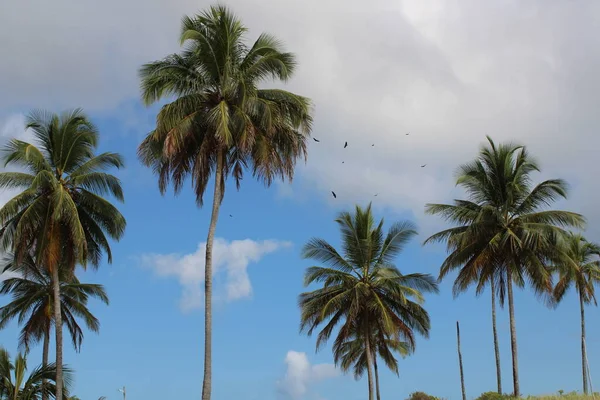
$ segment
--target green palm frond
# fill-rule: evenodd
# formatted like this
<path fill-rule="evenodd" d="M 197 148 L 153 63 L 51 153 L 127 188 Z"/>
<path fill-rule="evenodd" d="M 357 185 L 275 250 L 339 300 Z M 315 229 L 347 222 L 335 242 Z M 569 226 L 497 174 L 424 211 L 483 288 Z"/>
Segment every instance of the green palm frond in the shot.
<path fill-rule="evenodd" d="M 33 111 L 27 116 L 26 127 L 34 134 L 36 145 L 14 139 L 6 146 L 2 157 L 6 165 L 12 164 L 25 169 L 30 173 L 0 173 L 0 187 L 18 187 L 24 190 L 6 203 L 0 210 L 0 242 L 21 261 L 34 248 L 36 263 L 52 269 L 53 264 L 69 262 L 72 269 L 78 264 L 85 265 L 88 261 L 98 266 L 102 251 L 111 255 L 106 235 L 117 240 L 122 236 L 125 226 L 125 220 L 115 207 L 101 197 L 108 194 L 122 202 L 123 194 L 120 181 L 103 170 L 112 167 L 120 168 L 123 164 L 122 157 L 115 153 L 94 154 L 98 144 L 99 135 L 97 129 L 80 108 L 56 114 L 43 111 Z"/>
<path fill-rule="evenodd" d="M 563 250 L 555 260 L 555 264 L 553 270 L 558 273 L 559 277 L 558 281 L 554 289 L 554 295 L 556 302 L 560 302 L 571 287 L 575 287 L 578 294 L 586 304 L 592 303 L 596 304 L 596 294 L 595 289 L 600 283 L 600 245 L 588 241 L 580 234 L 569 233 L 563 245 Z"/>
<path fill-rule="evenodd" d="M 497 145 L 488 136 L 488 144 L 482 147 L 476 160 L 461 166 L 458 171 L 457 184 L 465 189 L 468 199 L 455 201 L 453 205 L 427 204 L 426 213 L 437 215 L 456 226 L 444 230 L 428 238 L 424 243 L 445 242 L 449 253 L 440 270 L 440 279 L 458 270 L 453 289 L 455 296 L 475 284 L 478 295 L 493 276 L 500 280 L 509 268 L 513 269 L 514 283 L 520 286 L 528 282 L 535 292 L 550 301 L 549 293 L 552 286 L 552 276 L 548 271 L 553 259 L 560 258 L 560 239 L 565 233 L 566 228 L 582 228 L 586 221 L 581 215 L 571 212 L 545 209 L 557 200 L 567 196 L 567 184 L 560 179 L 548 180 L 533 187 L 530 174 L 540 168 L 523 146 L 510 143 Z M 503 288 L 498 288 L 503 297 Z"/>
<path fill-rule="evenodd" d="M 320 284 L 320 288 L 300 294 L 301 322 L 300 329 L 310 335 L 318 330 L 316 346 L 320 348 L 335 334 L 333 349 L 335 361 L 345 371 L 353 369 L 356 376 L 361 376 L 367 366 L 365 337 L 372 342 L 373 356 L 379 355 L 390 369 L 397 373 L 398 367 L 394 353 L 404 356 L 412 352 L 415 346 L 415 332 L 427 338 L 430 327 L 429 315 L 422 305 L 425 293 L 437 293 L 438 289 L 435 279 L 427 274 L 402 274 L 393 263 L 405 245 L 416 233 L 414 225 L 409 222 L 394 223 L 386 234 L 383 229 L 383 220 L 375 222 L 370 204 L 367 208 L 356 207 L 355 213 L 341 212 L 335 220 L 340 229 L 343 251 L 340 253 L 323 239 L 312 239 L 303 247 L 302 256 L 321 262 L 326 266 L 311 266 L 305 272 L 305 285 Z"/>
<path fill-rule="evenodd" d="M 8 352 L 4 349 L 0 349 L 0 392 L 4 397 L 2 398 L 21 400 L 31 400 L 40 399 L 43 397 L 53 397 L 55 392 L 56 365 L 52 363 L 45 365 L 38 366 L 28 373 L 27 360 L 26 356 L 22 354 L 18 354 L 16 358 L 12 361 Z M 63 380 L 66 391 L 73 385 L 73 373 L 71 369 L 67 367 L 63 367 Z"/>
<path fill-rule="evenodd" d="M 5 261 L 5 271 L 18 273 L 19 277 L 7 279 L 0 283 L 0 295 L 12 295 L 12 301 L 0 308 L 0 329 L 15 318 L 22 327 L 19 342 L 20 348 L 25 349 L 42 340 L 49 330 L 49 326 L 53 325 L 53 290 L 51 276 L 47 269 L 36 266 L 31 256 L 26 256 L 24 263 L 16 263 L 13 255 L 7 255 Z M 90 331 L 97 332 L 99 328 L 99 322 L 87 308 L 87 304 L 90 298 L 95 298 L 107 304 L 109 300 L 103 285 L 80 283 L 76 277 L 69 273 L 68 269 L 62 268 L 60 272 L 61 282 L 61 307 L 63 307 L 63 322 L 66 326 L 76 349 L 80 348 L 83 337 L 83 332 L 77 323 L 76 318 L 82 319 Z"/>
<path fill-rule="evenodd" d="M 138 149 L 138 157 L 158 175 L 159 187 L 162 193 L 172 184 L 176 193 L 180 191 L 185 181 L 189 178 L 194 188 L 198 205 L 202 205 L 207 184 L 215 171 L 218 155 L 226 155 L 223 181 L 231 175 L 239 186 L 245 169 L 251 170 L 254 177 L 268 186 L 277 178 L 292 180 L 295 165 L 298 159 L 306 156 L 306 144 L 312 123 L 310 99 L 283 90 L 258 88 L 266 80 L 285 81 L 292 77 L 296 64 L 293 54 L 284 51 L 281 43 L 271 35 L 263 34 L 249 47 L 244 42 L 246 26 L 225 6 L 213 6 L 198 15 L 182 18 L 180 41 L 185 50 L 143 66 L 140 71 L 142 99 L 147 106 L 166 98 L 171 101 L 162 107 L 157 117 L 155 129 L 149 133 Z"/>

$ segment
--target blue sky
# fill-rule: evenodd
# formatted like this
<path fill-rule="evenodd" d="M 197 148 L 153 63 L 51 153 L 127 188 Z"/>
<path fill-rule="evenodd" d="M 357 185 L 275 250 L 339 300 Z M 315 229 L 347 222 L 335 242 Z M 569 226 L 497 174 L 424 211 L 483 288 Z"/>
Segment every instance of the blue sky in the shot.
<path fill-rule="evenodd" d="M 67 350 L 66 360 L 77 372 L 74 392 L 85 399 L 106 395 L 115 399 L 117 386 L 126 385 L 131 398 L 161 399 L 184 393 L 191 398 L 200 394 L 202 367 L 202 314 L 200 309 L 182 309 L 183 282 L 176 276 L 162 276 L 153 261 L 158 255 L 169 256 L 170 265 L 184 269 L 180 256 L 194 254 L 205 237 L 209 216 L 208 209 L 197 209 L 189 189 L 176 198 L 170 194 L 160 197 L 153 176 L 138 165 L 134 154 L 139 135 L 131 135 L 109 118 L 96 118 L 103 137 L 101 148 L 119 151 L 126 157 L 128 168 L 118 174 L 123 180 L 127 201 L 121 208 L 128 221 L 127 234 L 121 242 L 113 245 L 115 265 L 103 265 L 98 272 L 89 271 L 81 275 L 83 280 L 105 284 L 111 299 L 110 307 L 94 303 L 91 307 L 102 322 L 101 335 L 87 333 L 81 354 Z M 280 241 L 281 247 L 246 265 L 253 292 L 231 302 L 226 297 L 227 274 L 222 270 L 216 274 L 216 293 L 224 294 L 215 306 L 214 398 L 278 399 L 291 383 L 305 387 L 307 399 L 364 398 L 365 381 L 355 382 L 351 376 L 337 376 L 319 380 L 299 373 L 286 381 L 286 356 L 289 351 L 305 353 L 311 366 L 333 362 L 328 347 L 315 355 L 314 340 L 298 334 L 299 314 L 296 297 L 302 290 L 302 273 L 310 262 L 299 259 L 299 249 L 312 236 L 320 236 L 335 244 L 339 243 L 337 228 L 333 221 L 337 212 L 349 208 L 344 200 L 330 202 L 317 193 L 298 200 L 275 187 L 267 189 L 247 178 L 238 193 L 233 186 L 227 188 L 216 236 L 228 242 L 248 239 L 254 242 L 269 240 Z M 381 377 L 382 395 L 402 398 L 414 390 L 424 390 L 440 396 L 458 399 L 459 393 L 455 329 L 456 319 L 462 323 L 463 352 L 468 394 L 472 396 L 496 386 L 491 335 L 489 292 L 477 300 L 471 292 L 453 301 L 449 284 L 443 283 L 440 294 L 428 297 L 426 306 L 432 317 L 431 339 L 419 339 L 416 354 L 402 361 L 400 379 L 386 371 Z M 529 293 L 525 292 L 517 296 L 517 322 L 523 391 L 529 393 L 577 389 L 580 383 L 577 303 L 572 295 L 555 311 L 548 310 Z M 421 248 L 421 234 L 397 261 L 404 272 L 425 272 L 435 274 L 444 255 L 443 248 Z M 510 390 L 510 354 L 507 313 L 502 310 L 498 316 L 505 388 Z M 596 309 L 589 309 L 589 351 L 593 373 L 599 344 L 595 339 L 600 331 Z M 376 198 L 365 196 L 363 205 L 372 200 L 377 214 L 390 222 L 403 218 L 416 219 L 409 213 L 398 213 L 378 205 Z M 8 349 L 15 350 L 16 325 L 0 331 L 0 340 Z M 245 247 L 232 262 L 257 250 Z M 40 359 L 36 348 L 31 361 Z M 294 191 L 303 185 L 299 182 L 291 187 Z"/>
<path fill-rule="evenodd" d="M 544 167 L 539 177 L 564 177 L 572 183 L 572 198 L 559 206 L 584 213 L 590 221 L 588 237 L 599 242 L 598 186 L 593 174 L 580 173 L 591 166 L 600 143 L 596 130 L 600 117 L 596 112 L 600 50 L 592 26 L 600 10 L 596 3 L 505 2 L 430 2 L 379 0 L 364 4 L 358 0 L 317 2 L 239 0 L 228 2 L 251 28 L 251 39 L 264 30 L 277 34 L 298 57 L 300 68 L 288 88 L 311 97 L 315 103 L 315 135 L 322 143 L 310 143 L 308 164 L 299 166 L 293 186 L 276 184 L 267 189 L 247 176 L 240 191 L 228 185 L 217 230 L 219 244 L 214 321 L 214 399 L 308 400 L 365 399 L 366 383 L 335 372 L 329 347 L 315 354 L 314 339 L 300 335 L 297 296 L 302 290 L 302 274 L 310 263 L 299 258 L 300 247 L 313 235 L 339 244 L 335 215 L 340 211 L 372 200 L 376 214 L 389 222 L 407 218 L 418 224 L 420 235 L 397 260 L 402 272 L 437 272 L 445 251 L 440 247 L 421 247 L 424 237 L 445 225 L 423 214 L 424 203 L 449 201 L 461 193 L 453 187 L 452 174 L 457 165 L 472 158 L 488 133 L 496 139 L 525 142 Z M 125 156 L 127 167 L 117 173 L 124 183 L 126 202 L 120 207 L 129 224 L 124 239 L 113 245 L 114 264 L 81 274 L 82 280 L 105 284 L 112 303 L 90 305 L 102 323 L 100 335 L 87 333 L 80 355 L 67 346 L 65 361 L 77 371 L 74 393 L 86 400 L 104 395 L 118 400 L 117 388 L 126 385 L 129 399 L 199 398 L 202 381 L 203 316 L 201 310 L 202 248 L 208 226 L 209 208 L 198 209 L 188 188 L 179 196 L 159 194 L 154 176 L 135 159 L 136 146 L 152 126 L 157 107 L 147 109 L 138 102 L 136 67 L 177 50 L 178 19 L 210 3 L 184 0 L 143 2 L 110 0 L 100 3 L 57 0 L 51 5 L 39 0 L 10 6 L 0 3 L 0 47 L 8 53 L 0 67 L 0 140 L 22 134 L 22 115 L 37 106 L 57 111 L 83 105 L 101 130 L 101 150 L 117 151 Z M 383 397 L 401 399 L 417 389 L 453 400 L 460 398 L 455 323 L 460 320 L 468 398 L 496 387 L 488 292 L 477 299 L 472 291 L 453 300 L 449 282 L 442 283 L 440 294 L 426 298 L 432 321 L 431 338 L 418 340 L 416 354 L 400 362 L 400 377 L 382 371 L 381 386 Z M 549 310 L 529 293 L 518 291 L 516 309 L 522 393 L 534 394 L 580 389 L 579 307 L 572 294 L 555 310 Z M 588 350 L 593 383 L 600 386 L 600 365 L 594 355 L 600 352 L 600 321 L 597 308 L 588 308 Z M 498 312 L 504 390 L 511 391 L 510 350 L 506 309 Z M 14 324 L 0 332 L 0 342 L 14 354 L 18 329 Z M 33 350 L 30 363 L 39 362 L 41 348 Z"/>

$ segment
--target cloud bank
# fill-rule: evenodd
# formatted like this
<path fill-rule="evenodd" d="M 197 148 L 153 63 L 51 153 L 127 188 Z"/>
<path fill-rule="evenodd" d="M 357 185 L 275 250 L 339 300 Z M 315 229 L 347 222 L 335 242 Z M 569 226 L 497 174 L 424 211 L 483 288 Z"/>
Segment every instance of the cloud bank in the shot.
<path fill-rule="evenodd" d="M 219 278 L 223 277 L 223 285 L 215 287 L 215 299 L 229 302 L 250 297 L 252 293 L 252 287 L 247 268 L 250 263 L 258 263 L 262 257 L 277 250 L 291 246 L 289 242 L 273 240 L 256 241 L 249 239 L 228 241 L 221 238 L 216 238 L 213 246 L 213 277 Z M 205 260 L 206 242 L 201 242 L 195 252 L 188 254 L 145 254 L 140 257 L 142 266 L 152 269 L 160 278 L 177 278 L 182 288 L 182 295 L 180 301 L 181 311 L 188 312 L 203 306 L 203 285 L 205 277 Z"/>
<path fill-rule="evenodd" d="M 403 0 L 332 0 L 325 3 L 319 0 L 231 0 L 227 2 L 250 28 L 249 39 L 254 39 L 262 30 L 276 34 L 299 59 L 298 71 L 288 88 L 311 97 L 316 105 L 314 133 L 322 142 L 310 144 L 308 165 L 299 169 L 299 192 L 315 193 L 331 202 L 331 189 L 338 193 L 337 206 L 374 201 L 378 206 L 423 217 L 423 203 L 449 201 L 454 194 L 452 173 L 458 165 L 473 158 L 487 133 L 498 141 L 513 139 L 528 144 L 533 155 L 539 158 L 545 177 L 563 177 L 573 184 L 569 208 L 588 215 L 595 238 L 600 239 L 600 213 L 595 203 L 600 193 L 593 174 L 582 172 L 590 169 L 600 144 L 597 95 L 600 91 L 600 38 L 594 30 L 600 2 L 549 2 L 545 0 L 489 2 L 477 0 Z M 167 2 L 138 0 L 90 2 L 71 0 L 0 3 L 0 30 L 4 62 L 0 64 L 0 110 L 39 106 L 57 108 L 79 106 L 108 112 L 138 97 L 137 69 L 140 65 L 177 50 L 180 17 L 205 8 L 213 1 L 174 0 Z"/>

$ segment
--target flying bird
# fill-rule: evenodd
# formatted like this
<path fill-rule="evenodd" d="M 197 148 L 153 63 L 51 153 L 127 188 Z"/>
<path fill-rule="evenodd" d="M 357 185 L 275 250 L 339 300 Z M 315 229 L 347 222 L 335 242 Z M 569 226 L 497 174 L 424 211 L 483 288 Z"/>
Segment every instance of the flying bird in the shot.
<path fill-rule="evenodd" d="M 428 164 L 425 164 L 421 165 L 421 168 L 427 167 L 425 166 Z"/>
<path fill-rule="evenodd" d="M 378 193 L 373 196 L 375 197 L 379 196 L 378 195 Z"/>
<path fill-rule="evenodd" d="M 372 147 L 374 147 L 374 144 L 372 144 Z"/>
<path fill-rule="evenodd" d="M 348 142 L 346 141 L 344 145 L 344 149 L 345 148 L 348 146 Z"/>
<path fill-rule="evenodd" d="M 406 136 L 410 135 L 410 132 L 409 132 L 405 134 Z"/>
<path fill-rule="evenodd" d="M 333 191 L 331 191 L 332 194 L 334 198 L 337 198 L 336 193 Z"/>
<path fill-rule="evenodd" d="M 346 162 L 342 161 L 342 165 L 343 164 Z"/>
<path fill-rule="evenodd" d="M 312 139 L 316 142 L 320 142 L 321 141 L 315 138 Z"/>
<path fill-rule="evenodd" d="M 230 217 L 233 217 L 231 216 L 233 215 L 229 214 Z"/>

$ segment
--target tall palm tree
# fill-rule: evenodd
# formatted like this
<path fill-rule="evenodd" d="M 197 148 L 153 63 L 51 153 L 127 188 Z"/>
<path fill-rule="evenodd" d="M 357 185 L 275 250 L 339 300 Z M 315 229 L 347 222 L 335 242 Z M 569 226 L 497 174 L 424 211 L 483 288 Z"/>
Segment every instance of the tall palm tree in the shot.
<path fill-rule="evenodd" d="M 497 287 L 494 280 L 493 275 L 490 279 L 489 284 L 491 295 L 492 326 L 494 347 L 496 366 L 497 390 L 498 394 L 503 394 L 502 388 L 501 365 L 499 345 L 497 328 L 496 307 L 497 302 L 496 299 L 496 295 Z"/>
<path fill-rule="evenodd" d="M 19 354 L 13 363 L 10 358 L 9 353 L 4 349 L 0 347 L 0 398 L 8 400 L 40 400 L 44 397 L 54 397 L 55 391 L 56 366 L 53 362 L 45 366 L 42 365 L 36 368 L 27 376 L 27 360 L 25 355 Z M 67 368 L 63 368 L 63 374 L 65 393 L 72 383 L 72 376 L 71 371 Z M 68 400 L 65 394 L 64 400 Z"/>
<path fill-rule="evenodd" d="M 378 356 L 384 361 L 387 367 L 399 376 L 398 362 L 394 355 L 394 351 L 404 357 L 414 352 L 415 347 L 414 338 L 408 338 L 408 341 L 402 341 L 399 336 L 393 337 L 385 335 L 382 330 L 376 329 L 370 341 L 373 345 L 373 365 L 376 396 L 377 400 L 381 399 L 380 392 L 379 377 L 377 361 Z M 345 372 L 353 368 L 355 379 L 360 379 L 366 370 L 367 366 L 366 341 L 363 338 L 360 329 L 356 329 L 345 342 L 336 343 L 333 350 L 335 363 Z"/>
<path fill-rule="evenodd" d="M 197 204 L 202 207 L 204 194 L 210 179 L 214 178 L 214 187 L 211 217 L 206 244 L 205 265 L 205 331 L 203 400 L 210 400 L 211 390 L 212 322 L 212 249 L 219 211 L 224 194 L 226 180 L 231 176 L 239 188 L 245 169 L 250 169 L 253 175 L 268 186 L 278 177 L 292 179 L 297 158 L 306 157 L 306 148 L 311 126 L 310 101 L 306 98 L 280 89 L 259 89 L 260 84 L 269 79 L 286 81 L 292 76 L 296 63 L 293 54 L 284 51 L 281 43 L 274 37 L 263 32 L 251 46 L 245 45 L 244 36 L 247 29 L 235 15 L 224 6 L 214 6 L 196 16 L 183 18 L 180 40 L 187 47 L 181 52 L 145 65 L 140 70 L 143 101 L 148 105 L 175 95 L 175 100 L 163 106 L 157 116 L 156 127 L 140 145 L 138 153 L 142 162 L 153 169 L 159 178 L 159 189 L 163 194 L 171 182 L 176 193 L 180 191 L 186 178 L 190 178 L 195 191 Z"/>
<path fill-rule="evenodd" d="M 34 111 L 27 118 L 26 128 L 31 130 L 34 136 L 35 144 L 13 139 L 5 146 L 2 158 L 5 164 L 19 168 L 25 172 L 0 172 L 0 188 L 15 188 L 23 190 L 0 209 L 0 243 L 4 249 L 13 252 L 18 264 L 33 250 L 35 264 L 48 269 L 53 283 L 53 306 L 56 340 L 56 398 L 63 398 L 62 371 L 63 359 L 60 269 L 74 273 L 76 265 L 97 267 L 105 252 L 109 262 L 113 262 L 108 237 L 118 241 L 122 237 L 126 223 L 118 209 L 102 196 L 111 195 L 118 201 L 123 201 L 123 193 L 119 179 L 103 171 L 110 167 L 120 168 L 123 164 L 122 157 L 115 153 L 95 154 L 100 134 L 80 108 L 59 115 L 42 111 Z"/>
<path fill-rule="evenodd" d="M 595 286 L 600 284 L 600 261 L 598 258 L 600 255 L 600 245 L 588 241 L 580 234 L 570 233 L 567 238 L 566 245 L 566 252 L 567 256 L 557 267 L 559 274 L 559 279 L 555 287 L 554 292 L 557 302 L 561 301 L 564 296 L 570 287 L 574 286 L 577 292 L 579 298 L 581 319 L 581 339 L 583 391 L 586 395 L 589 392 L 587 368 L 586 333 L 585 324 L 585 305 L 593 303 L 597 305 L 595 293 Z"/>
<path fill-rule="evenodd" d="M 458 294 L 474 283 L 480 292 L 493 278 L 498 289 L 501 303 L 508 296 L 513 372 L 514 396 L 520 396 L 518 372 L 517 340 L 514 313 L 513 284 L 523 288 L 526 279 L 537 294 L 548 295 L 552 290 L 552 279 L 549 267 L 551 260 L 559 257 L 560 247 L 556 245 L 565 233 L 563 227 L 582 227 L 585 222 L 581 214 L 547 209 L 556 198 L 567 198 L 566 182 L 558 179 L 545 181 L 533 187 L 531 183 L 531 173 L 539 170 L 537 163 L 531 158 L 524 147 L 508 143 L 497 146 L 488 136 L 488 145 L 482 147 L 476 160 L 460 167 L 457 182 L 467 193 L 468 200 L 455 200 L 453 204 L 426 204 L 426 213 L 440 216 L 457 225 L 433 235 L 425 242 L 446 241 L 449 253 L 440 269 L 440 280 L 457 269 L 458 275 L 454 283 L 454 293 Z"/>
<path fill-rule="evenodd" d="M 4 328 L 11 320 L 16 319 L 22 327 L 18 346 L 28 352 L 31 345 L 39 341 L 43 341 L 43 352 L 42 365 L 48 365 L 48 358 L 50 331 L 54 323 L 53 302 L 53 285 L 51 277 L 47 269 L 37 267 L 31 256 L 27 256 L 21 264 L 16 264 L 13 257 L 9 257 L 3 272 L 10 271 L 16 273 L 16 277 L 4 280 L 0 285 L 0 295 L 12 295 L 12 301 L 0 308 L 0 329 Z M 88 299 L 94 297 L 108 305 L 109 300 L 103 286 L 98 284 L 88 284 L 80 283 L 76 276 L 66 269 L 59 267 L 62 317 L 63 324 L 69 333 L 76 351 L 80 351 L 83 338 L 83 331 L 77 321 L 78 317 L 82 319 L 90 331 L 99 332 L 100 322 L 90 311 L 87 307 Z"/>
<path fill-rule="evenodd" d="M 351 340 L 360 331 L 360 338 L 364 343 L 364 351 L 369 390 L 369 400 L 373 400 L 373 363 L 376 345 L 373 338 L 378 330 L 385 336 L 395 338 L 399 337 L 414 338 L 414 331 L 427 337 L 430 327 L 429 315 L 422 306 L 424 299 L 422 292 L 438 292 L 437 284 L 429 274 L 402 274 L 393 261 L 416 232 L 411 222 L 400 222 L 393 224 L 386 234 L 383 229 L 383 219 L 376 225 L 370 205 L 364 209 L 357 206 L 354 215 L 347 212 L 341 212 L 336 220 L 341 230 L 343 255 L 323 239 L 313 238 L 303 247 L 302 258 L 313 259 L 325 265 L 309 267 L 305 274 L 305 284 L 322 283 L 323 287 L 300 294 L 299 301 L 301 312 L 301 330 L 310 335 L 319 327 L 324 325 L 317 337 L 317 350 L 326 343 L 336 326 L 341 325 L 334 343 L 334 349 Z"/>

